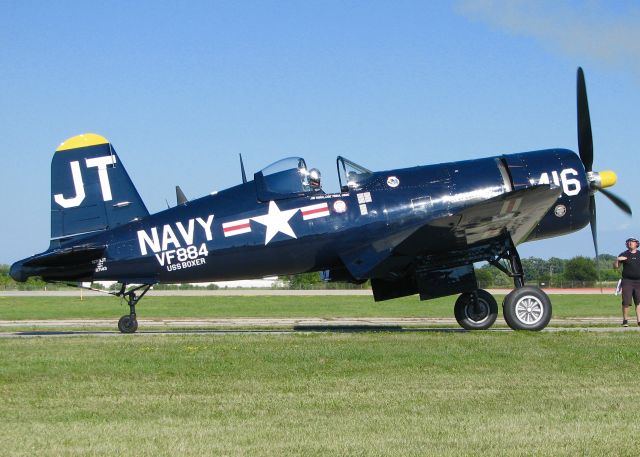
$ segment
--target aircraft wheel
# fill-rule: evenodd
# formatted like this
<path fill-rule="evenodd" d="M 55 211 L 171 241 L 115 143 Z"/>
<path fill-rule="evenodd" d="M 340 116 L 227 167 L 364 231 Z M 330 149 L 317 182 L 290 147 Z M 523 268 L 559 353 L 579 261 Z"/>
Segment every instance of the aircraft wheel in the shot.
<path fill-rule="evenodd" d="M 552 313 L 552 307 L 550 299 L 545 292 L 536 287 L 525 286 L 521 288 L 515 289 L 506 296 L 503 303 L 503 312 L 505 320 L 510 327 L 515 330 L 522 330 L 539 331 L 545 328 L 551 319 Z"/>
<path fill-rule="evenodd" d="M 136 332 L 138 328 L 138 323 L 136 318 L 129 315 L 124 315 L 119 319 L 118 326 L 119 331 L 126 334 Z"/>
<path fill-rule="evenodd" d="M 456 319 L 460 326 L 468 330 L 482 330 L 487 329 L 493 325 L 497 317 L 498 309 L 496 300 L 491 294 L 484 290 L 480 289 L 477 292 L 477 303 L 473 303 L 473 293 L 464 293 L 460 295 L 456 301 L 454 308 L 454 312 Z"/>

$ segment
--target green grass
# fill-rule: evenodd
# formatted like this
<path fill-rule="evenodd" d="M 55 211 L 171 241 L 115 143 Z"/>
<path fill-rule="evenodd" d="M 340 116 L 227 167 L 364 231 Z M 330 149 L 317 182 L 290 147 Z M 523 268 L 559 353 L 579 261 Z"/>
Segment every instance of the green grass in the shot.
<path fill-rule="evenodd" d="M 244 335 L 227 334 L 0 339 L 0 455 L 323 455 L 637 455 L 635 435 L 640 399 L 637 333 L 454 333 L 391 333 Z M 146 297 L 138 308 L 139 318 L 264 317 L 451 317 L 455 296 L 421 303 L 416 297 L 376 303 L 369 297 Z M 114 297 L 0 297 L 0 320 L 90 318 L 116 318 L 129 310 Z M 555 317 L 619 316 L 619 297 L 600 295 L 552 296 Z"/>
<path fill-rule="evenodd" d="M 207 296 L 192 297 L 180 296 L 156 297 L 150 296 L 143 299 L 137 308 L 139 318 L 188 318 L 192 317 L 211 318 L 238 317 L 289 317 L 293 318 L 312 317 L 453 317 L 453 307 L 456 297 L 447 297 L 421 302 L 416 296 L 376 303 L 371 296 Z M 92 318 L 116 318 L 129 312 L 124 300 L 113 297 L 86 297 L 82 300 L 78 297 L 0 297 L 0 320 Z M 571 317 L 620 316 L 620 298 L 612 295 L 552 295 L 554 318 Z M 496 296 L 498 303 L 502 302 L 502 296 Z"/>
<path fill-rule="evenodd" d="M 138 455 L 240 455 L 245 456 L 296 455 L 418 456 L 427 455 L 636 455 L 640 397 L 640 347 L 635 333 L 481 333 L 396 333 L 94 337 L 0 339 L 0 454 L 13 456 Z"/>

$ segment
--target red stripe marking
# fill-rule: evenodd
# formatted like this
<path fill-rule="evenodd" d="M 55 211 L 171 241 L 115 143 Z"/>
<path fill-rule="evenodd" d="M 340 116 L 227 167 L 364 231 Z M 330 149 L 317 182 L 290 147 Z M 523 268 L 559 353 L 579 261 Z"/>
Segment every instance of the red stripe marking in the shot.
<path fill-rule="evenodd" d="M 326 207 L 323 207 L 315 209 L 303 211 L 302 214 L 305 216 L 317 213 L 324 212 L 329 212 L 328 207 L 324 206 Z"/>
<path fill-rule="evenodd" d="M 250 227 L 250 223 L 246 223 L 244 224 L 243 224 L 232 226 L 225 227 L 223 230 L 224 232 L 233 231 Z"/>

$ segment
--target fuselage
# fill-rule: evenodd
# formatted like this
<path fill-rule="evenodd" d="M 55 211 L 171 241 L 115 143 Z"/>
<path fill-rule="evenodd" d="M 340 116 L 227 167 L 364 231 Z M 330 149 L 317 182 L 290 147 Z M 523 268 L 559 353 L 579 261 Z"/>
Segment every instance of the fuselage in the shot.
<path fill-rule="evenodd" d="M 344 255 L 355 248 L 377 242 L 382 232 L 391 235 L 412 229 L 429 220 L 454 214 L 464 208 L 511 191 L 541 184 L 562 186 L 562 194 L 533 231 L 522 242 L 570 233 L 588 224 L 589 187 L 583 165 L 577 155 L 570 150 L 554 149 L 371 173 L 365 180 L 345 187 L 338 193 L 311 192 L 288 195 L 282 193 L 276 198 L 261 200 L 255 180 L 186 203 L 112 229 L 69 240 L 67 245 L 105 246 L 102 258 L 93 261 L 95 268 L 90 277 L 70 278 L 76 280 L 109 280 L 148 283 L 164 282 L 175 283 L 240 279 L 332 269 L 340 267 Z M 61 250 L 68 246 L 63 242 L 56 247 Z M 33 272 L 47 277 L 46 271 Z M 437 249 L 437 242 L 429 248 Z"/>

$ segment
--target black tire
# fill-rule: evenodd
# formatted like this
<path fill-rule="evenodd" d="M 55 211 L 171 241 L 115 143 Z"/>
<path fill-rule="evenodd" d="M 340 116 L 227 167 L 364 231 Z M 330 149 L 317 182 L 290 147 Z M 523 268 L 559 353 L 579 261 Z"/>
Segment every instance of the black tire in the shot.
<path fill-rule="evenodd" d="M 506 323 L 514 330 L 520 330 L 539 331 L 545 328 L 551 319 L 552 313 L 552 305 L 550 300 L 546 293 L 539 288 L 527 286 L 513 290 L 505 298 L 503 304 L 503 312 Z"/>
<path fill-rule="evenodd" d="M 498 309 L 497 303 L 495 299 L 491 294 L 484 290 L 477 290 L 478 303 L 474 306 L 472 303 L 472 293 L 464 293 L 460 295 L 456 301 L 454 308 L 455 317 L 460 326 L 468 330 L 484 330 L 490 328 L 494 323 L 497 317 Z"/>
<path fill-rule="evenodd" d="M 138 328 L 138 323 L 135 317 L 128 315 L 124 315 L 119 319 L 118 326 L 119 331 L 126 334 L 135 333 Z"/>

